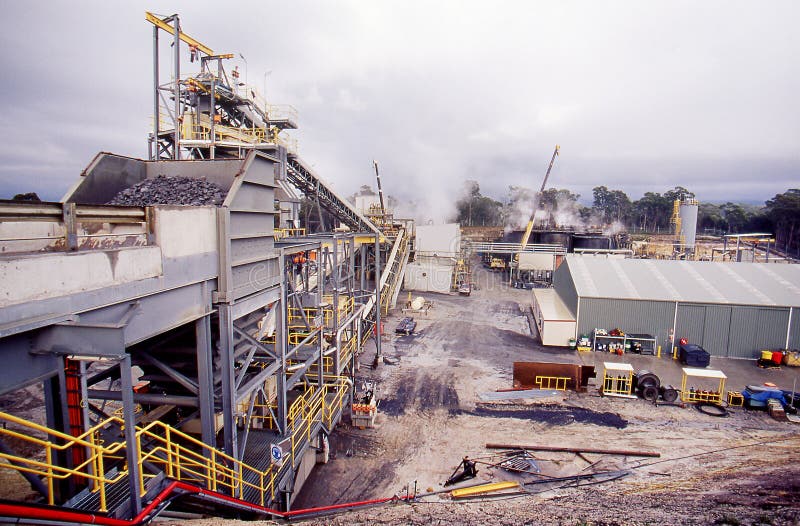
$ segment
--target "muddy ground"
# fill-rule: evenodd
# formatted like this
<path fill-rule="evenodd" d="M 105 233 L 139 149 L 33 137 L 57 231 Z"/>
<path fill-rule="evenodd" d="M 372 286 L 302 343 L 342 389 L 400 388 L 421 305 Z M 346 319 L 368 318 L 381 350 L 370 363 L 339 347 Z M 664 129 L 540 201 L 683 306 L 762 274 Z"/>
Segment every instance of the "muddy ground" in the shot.
<path fill-rule="evenodd" d="M 311 521 L 304 524 L 565 524 L 623 525 L 642 524 L 800 524 L 800 438 L 793 424 L 776 422 L 761 412 L 733 410 L 728 418 L 709 417 L 692 408 L 658 407 L 644 401 L 600 397 L 592 380 L 588 393 L 564 393 L 555 397 L 499 403 L 481 403 L 478 393 L 511 387 L 513 361 L 579 361 L 574 352 L 541 348 L 532 335 L 525 312 L 531 293 L 501 286 L 497 275 L 478 269 L 479 289 L 470 297 L 426 295 L 435 304 L 427 316 L 417 317 L 418 331 L 413 337 L 386 335 L 382 345 L 388 362 L 371 369 L 374 350 L 364 352 L 359 376 L 379 382 L 380 412 L 375 429 L 356 429 L 343 422 L 331 436 L 331 461 L 317 467 L 294 502 L 294 509 L 404 494 L 409 487 L 423 493 L 439 490 L 465 454 L 479 461 L 478 481 L 518 480 L 529 481 L 544 478 L 531 475 L 517 476 L 489 465 L 500 458 L 484 447 L 487 442 L 534 444 L 657 451 L 661 458 L 536 452 L 536 463 L 544 476 L 566 476 L 588 472 L 626 470 L 627 476 L 611 482 L 581 486 L 542 485 L 521 496 L 454 502 L 445 492 L 429 496 L 418 503 L 393 505 Z M 387 320 L 387 329 L 392 328 L 400 313 Z M 231 524 L 209 519 L 196 524 Z"/>
<path fill-rule="evenodd" d="M 417 334 L 397 337 L 391 332 L 402 313 L 398 312 L 387 318 L 381 365 L 373 368 L 374 348 L 366 349 L 360 358 L 359 378 L 377 381 L 380 404 L 376 428 L 363 430 L 349 425 L 346 416 L 330 437 L 331 455 L 328 464 L 318 465 L 293 503 L 293 509 L 334 504 L 405 494 L 416 487 L 418 493 L 434 493 L 412 504 L 402 503 L 303 522 L 309 524 L 355 525 L 382 524 L 551 524 L 555 525 L 800 524 L 800 427 L 770 419 L 765 413 L 734 409 L 727 418 L 710 417 L 691 408 L 657 407 L 645 401 L 600 397 L 593 379 L 588 392 L 497 402 L 481 402 L 480 394 L 511 387 L 513 361 L 597 362 L 607 358 L 541 347 L 532 334 L 527 312 L 531 292 L 511 289 L 500 283 L 499 275 L 478 268 L 476 275 L 479 286 L 470 297 L 424 294 L 434 305 L 427 316 L 417 316 Z M 624 471 L 627 475 L 614 481 L 577 486 L 551 483 L 528 487 L 526 494 L 454 502 L 441 486 L 466 454 L 478 461 L 478 482 L 513 480 L 524 482 L 603 471 Z M 534 452 L 541 475 L 513 474 L 492 465 L 502 458 L 484 447 L 489 442 L 658 451 L 661 458 Z M 636 357 L 636 366 L 658 371 L 673 366 L 668 358 Z M 238 523 L 219 519 L 180 520 L 162 517 L 160 523 L 206 526 Z M 729 378 L 729 389 L 739 388 L 752 378 Z M 729 370 L 750 372 L 750 368 L 731 364 Z M 715 361 L 713 365 L 725 369 L 725 363 Z M 795 372 L 783 371 L 784 379 Z"/>

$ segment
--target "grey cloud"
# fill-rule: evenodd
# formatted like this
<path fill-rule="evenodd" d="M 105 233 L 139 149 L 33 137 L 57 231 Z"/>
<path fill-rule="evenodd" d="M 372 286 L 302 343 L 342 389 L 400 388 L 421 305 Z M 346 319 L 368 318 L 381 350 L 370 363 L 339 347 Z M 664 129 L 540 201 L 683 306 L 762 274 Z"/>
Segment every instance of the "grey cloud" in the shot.
<path fill-rule="evenodd" d="M 706 199 L 765 199 L 798 184 L 800 132 L 800 73 L 795 65 L 800 36 L 793 27 L 800 13 L 797 3 L 693 2 L 374 2 L 355 0 L 346 2 L 244 2 L 236 7 L 240 16 L 218 17 L 218 4 L 200 1 L 157 8 L 161 14 L 180 12 L 184 30 L 220 52 L 241 52 L 248 62 L 236 61 L 253 85 L 265 87 L 270 101 L 295 105 L 300 113 L 300 154 L 345 194 L 373 181 L 371 159 L 379 159 L 388 193 L 415 197 L 433 210 L 456 196 L 464 179 L 477 179 L 488 194 L 502 195 L 509 184 L 537 187 L 556 142 L 563 146 L 551 183 L 588 196 L 597 184 L 625 190 L 630 196 L 684 185 Z M 151 109 L 151 26 L 144 21 L 145 3 L 5 2 L 0 34 L 4 80 L 0 108 L 5 166 L 0 166 L 0 195 L 20 185 L 14 174 L 21 169 L 48 174 L 45 188 L 61 185 L 58 197 L 99 149 L 128 155 L 144 156 Z M 37 190 L 44 180 L 31 177 L 23 189 Z"/>

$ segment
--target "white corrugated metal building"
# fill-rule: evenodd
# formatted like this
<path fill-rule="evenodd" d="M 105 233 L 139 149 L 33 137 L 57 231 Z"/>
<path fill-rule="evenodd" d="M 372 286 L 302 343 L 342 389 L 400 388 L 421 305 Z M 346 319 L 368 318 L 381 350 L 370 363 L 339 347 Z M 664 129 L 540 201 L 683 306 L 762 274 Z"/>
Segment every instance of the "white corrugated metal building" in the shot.
<path fill-rule="evenodd" d="M 415 261 L 408 264 L 405 271 L 404 284 L 404 289 L 426 292 L 448 293 L 451 289 L 454 269 L 461 250 L 461 236 L 459 224 L 444 224 L 442 225 L 425 225 L 417 226 L 415 230 Z"/>

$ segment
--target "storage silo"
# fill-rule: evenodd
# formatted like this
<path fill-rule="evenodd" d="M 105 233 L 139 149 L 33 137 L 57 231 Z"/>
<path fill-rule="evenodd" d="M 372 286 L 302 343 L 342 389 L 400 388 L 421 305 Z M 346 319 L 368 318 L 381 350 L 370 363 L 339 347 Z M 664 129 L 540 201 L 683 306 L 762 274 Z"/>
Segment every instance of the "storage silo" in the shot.
<path fill-rule="evenodd" d="M 698 213 L 698 202 L 693 199 L 685 199 L 681 202 L 679 211 L 681 222 L 681 230 L 680 235 L 686 249 L 694 250 L 695 246 L 696 232 Z"/>

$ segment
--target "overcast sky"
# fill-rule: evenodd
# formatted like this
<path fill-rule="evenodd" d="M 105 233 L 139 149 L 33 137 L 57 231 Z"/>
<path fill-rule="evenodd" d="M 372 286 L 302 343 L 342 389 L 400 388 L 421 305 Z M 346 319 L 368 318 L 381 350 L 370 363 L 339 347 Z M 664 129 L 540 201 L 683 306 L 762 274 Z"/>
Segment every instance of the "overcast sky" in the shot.
<path fill-rule="evenodd" d="M 379 160 L 386 191 L 399 197 L 416 197 L 424 206 L 444 208 L 466 179 L 478 179 L 485 194 L 502 197 L 510 184 L 538 187 L 555 144 L 563 147 L 549 184 L 590 197 L 592 188 L 602 184 L 637 198 L 646 190 L 662 192 L 682 184 L 703 200 L 762 201 L 800 184 L 800 39 L 798 2 L 673 1 L 587 2 L 282 1 L 236 2 L 57 2 L 0 0 L 2 60 L 0 198 L 22 191 L 36 191 L 45 199 L 59 199 L 98 150 L 145 158 L 152 103 L 152 26 L 143 19 L 146 8 L 162 15 L 179 12 L 184 31 L 219 52 L 242 53 L 248 62 L 234 61 L 252 84 L 265 85 L 270 102 L 291 104 L 298 109 L 300 155 L 343 194 L 373 182 L 372 158 Z"/>

